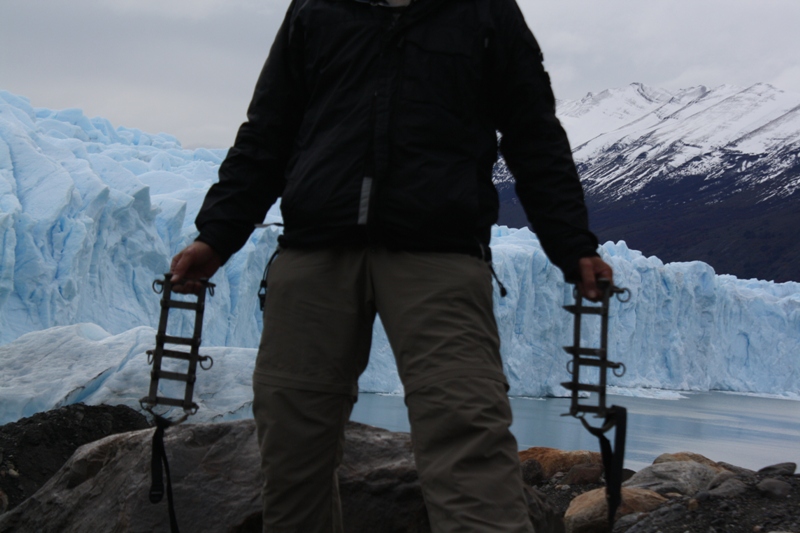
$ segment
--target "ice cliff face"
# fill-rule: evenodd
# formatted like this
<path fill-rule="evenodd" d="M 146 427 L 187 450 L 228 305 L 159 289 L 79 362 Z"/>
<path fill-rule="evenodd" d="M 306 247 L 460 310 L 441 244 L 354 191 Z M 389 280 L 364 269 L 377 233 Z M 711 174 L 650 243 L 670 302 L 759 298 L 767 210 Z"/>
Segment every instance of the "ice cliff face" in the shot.
<path fill-rule="evenodd" d="M 117 334 L 138 325 L 153 325 L 158 313 L 158 298 L 149 287 L 154 279 L 168 271 L 170 257 L 195 237 L 193 221 L 226 151 L 182 150 L 177 140 L 165 134 L 151 135 L 127 128 L 114 129 L 105 119 L 87 119 L 80 110 L 33 109 L 25 99 L 0 91 L 0 342 L 9 342 L 24 333 L 59 325 L 89 321 Z M 219 345 L 254 345 L 255 293 L 267 246 L 254 247 L 262 238 L 274 245 L 276 233 L 259 231 L 238 260 L 231 263 L 217 280 L 220 303 L 211 312 L 207 341 Z M 239 290 L 246 292 L 248 305 L 241 301 Z M 247 306 L 252 321 L 243 320 Z M 240 315 L 238 320 L 229 320 L 232 314 Z"/>
<path fill-rule="evenodd" d="M 46 401 L 52 404 L 86 398 L 114 382 L 114 394 L 141 397 L 143 389 L 124 392 L 133 360 L 146 373 L 142 332 L 133 328 L 156 325 L 160 306 L 150 284 L 168 270 L 170 257 L 196 235 L 193 221 L 225 151 L 183 150 L 175 138 L 112 126 L 104 119 L 88 119 L 78 110 L 33 109 L 26 99 L 0 91 L 0 341 L 1 389 L 4 395 L 32 394 L 35 383 L 22 390 L 14 384 L 20 376 L 40 376 L 43 385 L 56 379 L 54 374 L 36 374 L 50 363 L 31 356 L 40 351 L 62 366 L 78 360 L 95 346 L 116 346 L 124 338 L 136 347 L 108 349 L 74 379 L 68 368 L 61 375 L 65 390 Z M 628 373 L 614 383 L 621 386 L 700 390 L 717 389 L 782 394 L 800 392 L 800 284 L 748 281 L 716 275 L 708 265 L 699 262 L 667 264 L 627 248 L 623 243 L 605 243 L 600 252 L 614 265 L 618 284 L 632 289 L 632 302 L 613 306 L 611 359 L 625 362 Z M 566 355 L 560 347 L 570 343 L 571 316 L 560 308 L 571 300 L 571 291 L 530 232 L 497 227 L 493 234 L 494 267 L 510 294 L 504 299 L 495 294 L 495 308 L 503 343 L 503 356 L 513 395 L 563 395 L 559 383 L 566 380 Z M 218 288 L 207 309 L 203 345 L 246 348 L 227 369 L 240 379 L 249 379 L 253 349 L 258 343 L 261 321 L 256 294 L 262 270 L 276 244 L 278 228 L 257 229 L 247 244 L 214 278 Z M 371 364 L 360 382 L 365 391 L 394 392 L 401 390 L 391 352 L 380 324 L 376 324 Z M 47 329 L 80 323 L 95 324 L 56 330 Z M 267 221 L 279 220 L 277 208 L 272 208 Z M 23 405 L 6 416 L 22 416 Z M 11 342 L 29 332 L 22 345 Z M 85 340 L 69 344 L 65 340 L 75 336 Z"/>

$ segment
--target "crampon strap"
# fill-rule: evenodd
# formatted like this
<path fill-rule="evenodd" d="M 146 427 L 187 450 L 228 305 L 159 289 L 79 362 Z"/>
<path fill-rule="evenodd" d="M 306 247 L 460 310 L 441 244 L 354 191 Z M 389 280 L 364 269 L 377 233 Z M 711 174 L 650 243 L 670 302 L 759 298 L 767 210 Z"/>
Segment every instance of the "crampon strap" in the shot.
<path fill-rule="evenodd" d="M 627 408 L 612 405 L 607 412 L 604 424 L 600 427 L 594 427 L 590 425 L 582 418 L 583 425 L 590 433 L 599 439 L 602 459 L 606 481 L 606 495 L 608 507 L 608 524 L 613 525 L 616 512 L 621 502 L 621 493 L 627 424 Z M 615 426 L 614 449 L 612 450 L 610 441 L 604 434 Z"/>
<path fill-rule="evenodd" d="M 587 430 L 599 439 L 606 482 L 606 493 L 609 525 L 613 526 L 615 514 L 621 502 L 621 489 L 627 425 L 627 409 L 614 405 L 606 407 L 607 372 L 611 370 L 616 377 L 621 377 L 625 371 L 625 364 L 608 360 L 608 349 L 609 305 L 611 296 L 615 295 L 620 302 L 627 302 L 630 298 L 630 291 L 613 285 L 610 281 L 601 279 L 596 283 L 603 294 L 599 305 L 585 305 L 578 290 L 574 290 L 575 304 L 564 306 L 565 310 L 574 315 L 573 346 L 564 346 L 564 350 L 572 356 L 572 360 L 566 365 L 572 379 L 561 384 L 572 393 L 569 415 L 579 418 Z M 589 347 L 582 345 L 582 321 L 584 317 L 600 317 L 600 346 Z M 604 418 L 604 423 L 597 428 L 587 423 L 585 415 L 590 413 L 599 418 Z M 616 426 L 614 449 L 604 434 Z M 590 393 L 588 404 L 581 401 L 586 393 Z M 587 378 L 597 377 L 597 383 L 588 383 Z M 597 403 L 593 404 L 591 399 L 596 399 Z"/>
<path fill-rule="evenodd" d="M 147 351 L 148 361 L 153 366 L 149 391 L 148 395 L 140 399 L 141 407 L 153 415 L 156 427 L 152 443 L 150 502 L 155 504 L 161 501 L 165 492 L 164 473 L 166 473 L 166 490 L 171 533 L 179 533 L 174 504 L 169 466 L 163 439 L 166 428 L 181 423 L 199 408 L 193 400 L 197 366 L 205 370 L 210 369 L 214 361 L 208 356 L 203 356 L 198 353 L 201 342 L 202 326 L 206 292 L 213 295 L 214 284 L 204 279 L 198 280 L 202 285 L 202 290 L 196 294 L 197 302 L 172 299 L 173 285 L 171 281 L 172 274 L 166 273 L 163 280 L 155 280 L 152 285 L 155 292 L 162 294 L 161 311 L 155 349 Z M 195 312 L 195 325 L 192 337 L 181 337 L 167 334 L 167 326 L 170 309 L 181 309 Z M 159 396 L 159 384 L 161 380 L 184 382 L 185 386 L 183 398 L 175 398 Z M 179 420 L 173 421 L 155 413 L 152 409 L 158 405 L 184 408 L 184 414 Z M 186 372 L 180 372 L 173 368 L 167 370 L 162 367 L 162 363 L 168 359 L 187 362 Z M 175 346 L 190 346 L 189 352 L 177 350 Z"/>
<path fill-rule="evenodd" d="M 166 474 L 166 491 L 168 502 L 168 511 L 170 523 L 170 529 L 171 533 L 179 533 L 175 511 L 170 473 L 166 452 L 163 440 L 165 429 L 173 424 L 166 418 L 154 414 L 156 429 L 153 436 L 152 447 L 151 470 L 151 485 L 149 493 L 149 498 L 151 503 L 159 503 L 163 498 L 165 490 L 164 481 L 164 474 Z"/>

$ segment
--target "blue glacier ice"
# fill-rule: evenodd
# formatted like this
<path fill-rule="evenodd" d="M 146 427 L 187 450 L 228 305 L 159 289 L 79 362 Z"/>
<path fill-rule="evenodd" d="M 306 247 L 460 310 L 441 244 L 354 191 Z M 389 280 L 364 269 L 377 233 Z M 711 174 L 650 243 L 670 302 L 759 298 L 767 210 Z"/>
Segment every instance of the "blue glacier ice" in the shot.
<path fill-rule="evenodd" d="M 153 347 L 160 302 L 150 285 L 168 269 L 170 257 L 197 236 L 193 220 L 224 156 L 225 150 L 185 150 L 173 136 L 113 126 L 105 119 L 86 117 L 81 111 L 34 108 L 27 99 L 0 90 L 0 420 L 0 424 L 56 406 L 79 401 L 124 403 L 136 407 L 150 379 L 144 351 Z M 800 283 L 777 283 L 716 275 L 710 266 L 699 262 L 665 264 L 619 243 L 607 242 L 599 250 L 615 269 L 617 284 L 631 290 L 631 301 L 612 303 L 610 358 L 626 364 L 626 374 L 609 382 L 632 395 L 660 389 L 696 391 L 721 390 L 800 398 Z M 569 378 L 563 346 L 571 343 L 572 317 L 560 307 L 572 301 L 572 289 L 546 257 L 534 235 L 526 229 L 493 228 L 493 265 L 509 294 L 502 298 L 495 288 L 495 310 L 502 340 L 502 355 L 512 394 L 524 396 L 561 396 L 566 392 L 559 384 Z M 201 406 L 197 420 L 218 420 L 249 416 L 250 376 L 262 323 L 256 295 L 264 265 L 276 246 L 280 228 L 272 226 L 256 230 L 244 248 L 215 276 L 216 290 L 207 307 L 202 352 L 213 356 L 215 367 L 199 376 L 197 394 Z M 370 365 L 359 382 L 363 391 L 402 393 L 386 334 L 376 322 Z M 172 324 L 188 335 L 191 327 L 188 316 L 176 315 Z M 598 338 L 599 324 L 586 321 L 586 343 Z M 267 214 L 267 222 L 281 221 L 278 204 Z"/>

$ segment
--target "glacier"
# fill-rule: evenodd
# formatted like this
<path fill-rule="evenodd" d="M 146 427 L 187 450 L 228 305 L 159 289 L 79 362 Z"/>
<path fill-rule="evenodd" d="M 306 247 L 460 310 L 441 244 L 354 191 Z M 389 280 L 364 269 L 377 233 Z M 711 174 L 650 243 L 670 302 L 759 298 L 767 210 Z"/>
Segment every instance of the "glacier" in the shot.
<path fill-rule="evenodd" d="M 160 297 L 150 286 L 168 270 L 170 257 L 197 236 L 193 221 L 226 150 L 184 149 L 175 137 L 116 126 L 101 118 L 88 118 L 78 109 L 54 110 L 33 107 L 28 99 L 0 90 L 0 404 L 0 424 L 68 403 L 122 403 L 137 408 L 150 380 L 145 351 L 154 347 Z M 598 251 L 614 267 L 616 284 L 632 291 L 629 303 L 612 302 L 610 359 L 625 363 L 626 375 L 609 380 L 620 391 L 726 391 L 800 397 L 800 282 L 777 283 L 716 275 L 711 267 L 701 262 L 667 263 L 628 248 L 624 242 L 606 242 Z M 563 345 L 571 344 L 572 318 L 561 306 L 572 302 L 572 288 L 547 258 L 531 231 L 495 226 L 492 234 L 493 266 L 509 294 L 502 298 L 495 286 L 495 310 L 502 342 L 502 356 L 512 395 L 536 397 L 566 395 L 560 383 L 569 379 Z M 277 244 L 280 227 L 273 225 L 256 230 L 244 247 L 215 275 L 216 293 L 207 301 L 202 352 L 215 360 L 212 370 L 199 373 L 195 397 L 201 407 L 195 420 L 224 420 L 250 416 L 251 373 L 262 324 L 256 295 L 263 268 Z M 364 392 L 403 393 L 392 354 L 380 322 L 376 320 L 370 364 L 358 383 Z M 178 314 L 170 322 L 182 334 L 191 335 L 191 318 Z M 599 323 L 585 323 L 586 343 L 598 338 Z M 266 223 L 280 222 L 279 204 L 268 212 Z"/>

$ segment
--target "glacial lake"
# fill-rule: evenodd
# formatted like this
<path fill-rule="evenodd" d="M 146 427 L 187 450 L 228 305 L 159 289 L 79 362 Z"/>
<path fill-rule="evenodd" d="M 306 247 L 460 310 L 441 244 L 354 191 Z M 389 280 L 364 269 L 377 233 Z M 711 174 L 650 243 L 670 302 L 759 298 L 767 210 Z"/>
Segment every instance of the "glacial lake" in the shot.
<path fill-rule="evenodd" d="M 660 453 L 686 451 L 698 453 L 716 461 L 722 461 L 754 470 L 780 462 L 794 462 L 800 464 L 800 401 L 715 392 L 705 393 L 681 393 L 679 399 L 662 399 L 607 395 L 607 405 L 619 405 L 627 408 L 628 414 L 625 466 L 636 471 L 649 465 Z M 511 429 L 518 441 L 520 449 L 541 446 L 570 450 L 584 450 L 599 451 L 599 442 L 575 418 L 561 415 L 569 410 L 570 400 L 566 398 L 511 398 L 514 422 Z M 401 396 L 361 393 L 354 408 L 352 420 L 395 431 L 409 431 L 406 408 Z M 590 416 L 586 419 L 593 425 L 599 425 L 600 421 Z M 606 434 L 613 441 L 613 430 Z"/>

